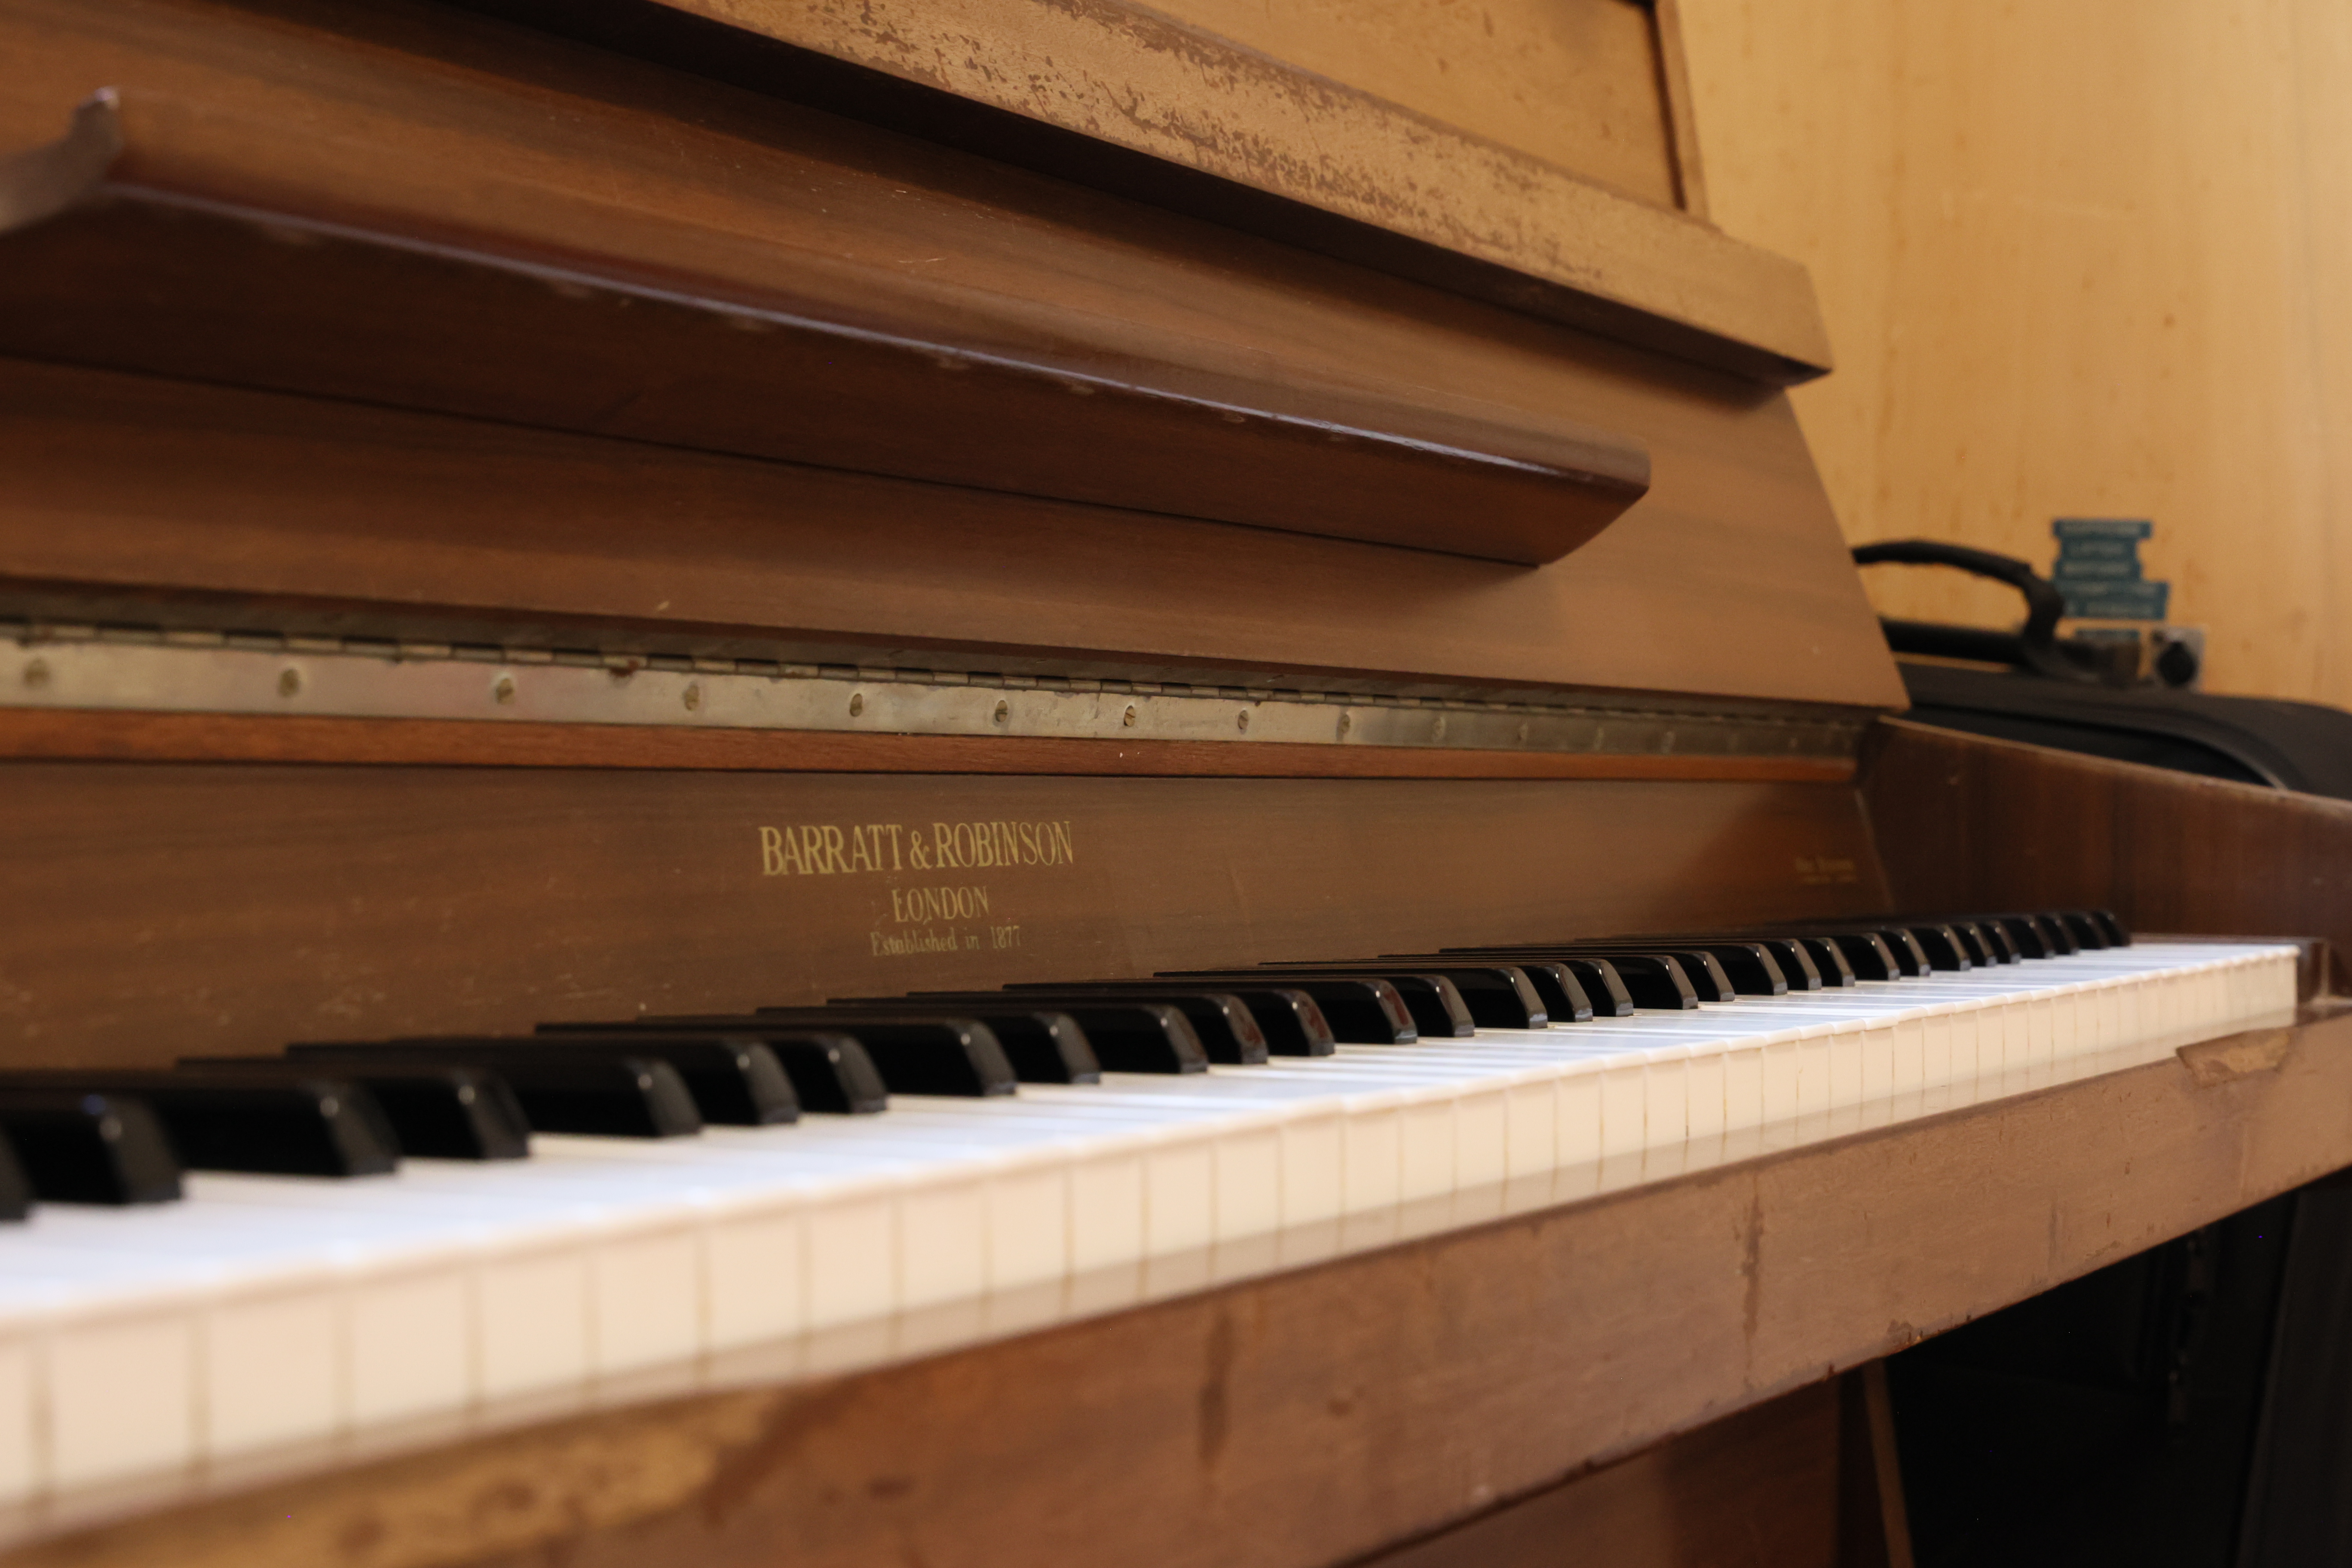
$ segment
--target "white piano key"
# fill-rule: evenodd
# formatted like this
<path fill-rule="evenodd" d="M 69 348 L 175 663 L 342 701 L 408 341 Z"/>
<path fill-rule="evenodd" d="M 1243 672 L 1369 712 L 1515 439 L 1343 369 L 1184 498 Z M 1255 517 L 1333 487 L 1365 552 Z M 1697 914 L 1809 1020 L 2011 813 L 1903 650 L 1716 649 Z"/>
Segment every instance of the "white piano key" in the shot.
<path fill-rule="evenodd" d="M 33 1224 L 0 1242 L 0 1500 L 65 1492 L 297 1441 L 531 1399 L 580 1399 L 720 1355 L 769 1350 L 772 1366 L 822 1371 L 1091 1311 L 1702 1166 L 1727 1151 L 1823 1135 L 1857 1118 L 1888 1120 L 2136 1059 L 2294 1006 L 2294 951 L 2288 947 L 2155 944 L 1534 1030 L 1507 1030 L 1163 1079 L 1111 1074 L 1101 1086 L 1029 1086 L 1011 1100 L 898 1100 L 892 1112 L 656 1142 L 548 1138 L 520 1165 L 411 1162 L 396 1175 L 345 1184 L 197 1174 L 181 1206 Z"/>

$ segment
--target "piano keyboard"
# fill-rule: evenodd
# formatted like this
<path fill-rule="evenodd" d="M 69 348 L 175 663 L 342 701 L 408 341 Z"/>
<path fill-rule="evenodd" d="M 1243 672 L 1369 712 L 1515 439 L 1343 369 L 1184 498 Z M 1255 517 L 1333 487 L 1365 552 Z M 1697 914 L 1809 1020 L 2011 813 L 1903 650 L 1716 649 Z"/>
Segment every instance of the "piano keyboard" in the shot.
<path fill-rule="evenodd" d="M 1902 978 L 1850 977 L 1837 940 L 1748 938 L 1711 966 L 1698 939 L 1276 968 L 773 1016 L 779 1051 L 798 1051 L 786 1084 L 652 1028 L 546 1041 L 380 1043 L 263 1067 L 192 1068 L 194 1114 L 142 1079 L 58 1074 L 56 1083 L 0 1086 L 29 1183 L 58 1184 L 59 1138 L 89 1157 L 116 1106 L 119 1197 L 163 1202 L 42 1202 L 0 1230 L 0 1499 L 24 1519 L 71 1516 L 77 1500 L 219 1483 L 287 1455 L 301 1463 L 650 1394 L 856 1369 L 1567 1202 L 2154 1059 L 2181 1044 L 2291 1016 L 2297 950 L 2289 944 L 2141 942 L 2033 957 L 2035 926 L 1940 928 L 1895 952 L 1876 935 L 1844 950 Z M 185 1142 L 209 1095 L 302 1119 L 355 1118 L 350 1178 L 189 1169 L 175 1201 L 133 1145 L 158 1122 Z M 421 1124 L 400 1086 L 536 1130 L 470 1161 L 367 1152 Z M 653 1117 L 635 1136 L 548 1131 L 612 1113 L 542 1067 L 559 1050 L 633 1063 L 619 1077 Z M 996 1013 L 944 1044 L 873 1019 Z M 1598 1016 L 1487 1025 L 1569 1002 L 1579 974 Z M 1145 992 L 1187 996 L 1192 1020 L 1119 1005 Z M 292 1133 L 248 1163 L 284 1170 L 308 1154 Z M 1022 1033 L 1042 1012 L 1073 1027 L 1057 1041 Z M 1101 1068 L 1074 1019 L 1096 1018 Z M 846 1114 L 882 1102 L 869 1070 L 891 1086 L 884 1114 Z"/>

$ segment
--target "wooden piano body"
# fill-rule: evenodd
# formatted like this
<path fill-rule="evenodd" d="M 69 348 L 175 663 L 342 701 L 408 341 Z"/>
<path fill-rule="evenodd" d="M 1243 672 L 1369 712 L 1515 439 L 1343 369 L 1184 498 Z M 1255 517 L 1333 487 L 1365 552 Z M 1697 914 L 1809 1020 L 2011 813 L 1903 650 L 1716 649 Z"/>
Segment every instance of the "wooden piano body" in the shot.
<path fill-rule="evenodd" d="M 0 146 L 30 150 L 0 182 L 0 612 L 19 625 L 3 662 L 0 997 L 16 1063 L 145 1064 L 338 1032 L 385 1036 L 1484 942 L 1921 909 L 2105 903 L 2144 930 L 2342 937 L 2348 817 L 2334 805 L 1937 734 L 1887 717 L 1903 698 L 1780 386 L 1827 366 L 1802 275 L 1706 227 L 1668 5 L 1592 0 L 1601 22 L 1638 11 L 1659 192 L 1639 197 L 1158 16 L 1115 6 L 564 8 L 14 0 L 0 16 Z M 1045 1314 L 929 1356 L 919 1336 L 819 1346 L 419 1439 L 275 1456 L 26 1519 L 12 1562 L 68 1563 L 1137 1563 L 1540 1562 L 1573 1538 L 1623 1562 L 1826 1562 L 1890 1537 L 1868 1388 L 1832 1374 L 2334 1169 L 2352 1156 L 2352 1057 L 2315 971 L 2305 1022 L 2143 1068 L 1787 1150 L 1762 1142 L 1680 1177 L 1270 1272 L 1206 1261 L 1101 1315 Z M 1346 130 L 1319 166 L 1284 154 L 1315 128 Z"/>

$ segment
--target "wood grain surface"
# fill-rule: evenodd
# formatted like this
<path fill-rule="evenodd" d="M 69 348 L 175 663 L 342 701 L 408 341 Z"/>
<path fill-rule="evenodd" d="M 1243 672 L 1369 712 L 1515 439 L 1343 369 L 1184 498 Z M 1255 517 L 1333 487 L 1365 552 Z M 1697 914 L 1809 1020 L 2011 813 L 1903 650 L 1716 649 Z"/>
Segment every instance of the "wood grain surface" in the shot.
<path fill-rule="evenodd" d="M 1839 372 L 1798 392 L 1799 414 L 1852 540 L 1932 536 L 2051 563 L 2053 516 L 2152 518 L 2147 575 L 2172 582 L 2171 618 L 2208 629 L 2208 687 L 2220 691 L 2352 704 L 2352 531 L 2341 524 L 2352 487 L 2352 445 L 2332 437 L 2352 414 L 2352 228 L 2336 218 L 2352 204 L 2352 9 L 2331 0 L 2238 0 L 2199 5 L 1983 5 L 1975 0 L 1682 1 L 1715 217 L 1733 235 L 1806 262 L 1821 296 Z M 2015 595 L 1954 572 L 1881 566 L 1867 576 L 1887 614 L 2001 627 L 2019 617 Z"/>
<path fill-rule="evenodd" d="M 1032 0 L 871 0 L 866 4 L 784 5 L 769 0 L 665 0 L 692 15 L 1029 118 L 1517 274 L 1522 308 L 1552 309 L 1545 285 L 1606 301 L 1718 341 L 1685 345 L 1721 362 L 1724 343 L 1748 348 L 1741 368 L 1775 380 L 1799 381 L 1829 368 L 1830 354 L 1803 272 L 1684 216 L 1577 174 L 1626 177 L 1640 159 L 1647 195 L 1659 195 L 1655 159 L 1642 154 L 1666 139 L 1655 58 L 1639 62 L 1648 79 L 1601 89 L 1639 112 L 1551 114 L 1547 126 L 1580 142 L 1555 163 L 1477 133 L 1508 107 L 1465 108 L 1475 91 L 1404 89 L 1435 114 L 1375 95 L 1408 73 L 1425 83 L 1465 26 L 1437 5 L 1391 10 L 1394 47 L 1310 41 L 1300 23 L 1206 1 L 1174 14 L 1108 0 L 1073 6 Z M 1503 8 L 1519 35 L 1600 23 L 1616 0 L 1580 0 L 1567 6 Z M 1499 27 L 1478 41 L 1480 56 L 1500 57 L 1517 41 Z M 1591 42 L 1563 52 L 1615 62 L 1619 48 Z M 1550 89 L 1580 98 L 1573 76 L 1555 67 Z M 1217 34 L 1219 25 L 1249 33 L 1270 55 Z M 1317 75 L 1301 54 L 1348 75 Z"/>
<path fill-rule="evenodd" d="M 2340 968 L 2352 946 L 2352 803 L 2218 781 L 1885 721 L 1865 750 L 1864 793 L 1892 890 L 1900 904 L 1919 909 L 2106 906 L 2137 930 L 2326 938 Z"/>
<path fill-rule="evenodd" d="M 847 661 L 958 668 L 1056 668 L 1106 675 L 1142 669 L 1283 673 L 1285 685 L 1354 679 L 1407 690 L 1472 684 L 1492 694 L 1599 688 L 1893 707 L 1904 700 L 1892 661 L 1843 554 L 1784 402 L 1718 403 L 1627 363 L 1588 392 L 1649 442 L 1657 468 L 1652 495 L 1590 547 L 1538 569 L 328 402 L 0 361 L 0 597 L 53 596 L 71 620 L 86 594 L 126 600 L 110 617 L 139 620 L 142 594 L 282 612 L 327 629 L 473 618 L 543 644 L 551 622 L 604 647 L 656 637 L 667 647 L 773 658 L 778 643 L 854 650 Z"/>
<path fill-rule="evenodd" d="M 2312 1013 L 2274 1070 L 2203 1089 L 2173 1059 L 1560 1209 L 911 1364 L 803 1386 L 750 1390 L 600 1415 L 207 1502 L 17 1552 L 10 1568 L 509 1568 L 690 1562 L 708 1568 L 919 1562 L 939 1568 L 1118 1562 L 1151 1568 L 1317 1568 L 1444 1528 L 1873 1358 L 2327 1173 L 2352 1159 L 2352 1012 Z"/>
<path fill-rule="evenodd" d="M 1175 0 L 1154 8 L 1179 22 L 1282 64 L 1416 113 L 1430 121 L 1527 154 L 1662 207 L 1677 206 L 1671 121 L 1664 101 L 1657 41 L 1648 6 L 1638 0 L 1504 0 L 1474 10 L 1436 0 L 1399 0 L 1373 8 L 1337 0 L 1295 0 L 1279 7 L 1253 0 Z"/>
<path fill-rule="evenodd" d="M 113 89 L 87 101 L 19 186 L 54 184 L 59 162 L 86 166 L 66 210 L 12 226 L 0 244 L 0 353 L 454 414 L 502 422 L 1540 565 L 1576 550 L 1643 495 L 1651 465 L 1638 441 L 1502 405 L 1444 406 L 1402 389 L 1340 388 L 1265 344 L 1250 368 L 1208 364 L 1188 342 L 1153 343 L 1128 321 L 1031 304 L 1027 312 L 907 288 L 891 267 L 797 279 L 793 258 L 718 228 L 649 218 L 600 196 L 502 179 L 478 159 L 458 212 L 372 213 L 365 191 L 252 193 L 300 126 L 237 122 L 233 103 L 192 105 Z"/>
<path fill-rule="evenodd" d="M 1874 908 L 1884 899 L 1855 792 L 1843 784 L 1601 781 L 1150 778 L 655 771 L 634 769 L 13 762 L 5 766 L 8 807 L 0 828 L 0 1023 L 20 1064 L 163 1062 L 184 1054 L 272 1050 L 293 1039 L 525 1029 L 541 1021 L 723 1011 L 845 995 L 961 988 L 1624 931 L 1677 929 Z M 1059 863 L 988 866 L 960 824 L 1063 824 L 1071 854 Z M 842 848 L 817 870 L 769 853 L 766 829 L 801 844 L 829 827 Z M 933 919 L 907 901 L 935 889 L 959 889 L 960 917 Z"/>
<path fill-rule="evenodd" d="M 0 709 L 0 759 L 74 761 L 310 763 L 825 773 L 888 773 L 1203 777 L 1538 779 L 1850 783 L 1855 774 L 1852 762 L 1830 758 L 1518 752 L 1465 749 L 1005 737 L 881 734 L 558 723 Z"/>
<path fill-rule="evenodd" d="M 1609 1568 L 1841 1568 L 1843 1464 L 1849 1443 L 1839 1409 L 1850 1373 L 1758 1405 L 1411 1545 L 1361 1560 L 1361 1568 L 1555 1568 L 1572 1563 L 1607 1564 Z"/>
<path fill-rule="evenodd" d="M 850 308 L 877 291 L 1035 340 L 1083 327 L 1101 347 L 1149 360 L 1411 401 L 1436 414 L 1552 420 L 1620 433 L 1651 453 L 1652 493 L 1591 547 L 1537 572 L 1131 512 L 362 407 L 16 363 L 0 370 L 0 439 L 12 483 L 0 498 L 0 577 L 91 590 L 138 589 L 572 616 L 601 626 L 837 637 L 872 648 L 933 648 L 1293 669 L 1417 672 L 1436 679 L 1700 692 L 1895 706 L 1901 694 L 1783 396 L 1753 383 L 851 121 L 446 8 L 298 0 L 208 5 L 198 0 L 19 0 L 0 25 L 0 144 L 46 142 L 96 85 L 177 120 L 142 176 L 169 184 L 173 154 L 246 173 L 219 196 L 416 226 L 493 233 L 586 198 L 635 214 L 642 266 L 723 271 Z M 537 242 L 561 249 L 579 238 L 551 227 Z"/>

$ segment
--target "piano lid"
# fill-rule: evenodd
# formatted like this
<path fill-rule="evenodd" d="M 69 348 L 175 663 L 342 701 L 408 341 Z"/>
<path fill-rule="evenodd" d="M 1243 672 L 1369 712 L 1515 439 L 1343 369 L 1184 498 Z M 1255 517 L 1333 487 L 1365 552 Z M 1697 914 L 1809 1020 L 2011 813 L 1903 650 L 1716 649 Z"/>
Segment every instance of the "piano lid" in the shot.
<path fill-rule="evenodd" d="M 1181 0 L 1150 7 L 1129 0 L 866 0 L 854 6 L 787 0 L 465 0 L 471 7 L 940 141 L 1777 384 L 1805 382 L 1832 367 L 1828 336 L 1802 265 L 1727 237 L 1707 222 L 1675 0 L 1499 0 L 1475 9 L 1423 4 L 1250 5 L 1232 0 Z"/>

